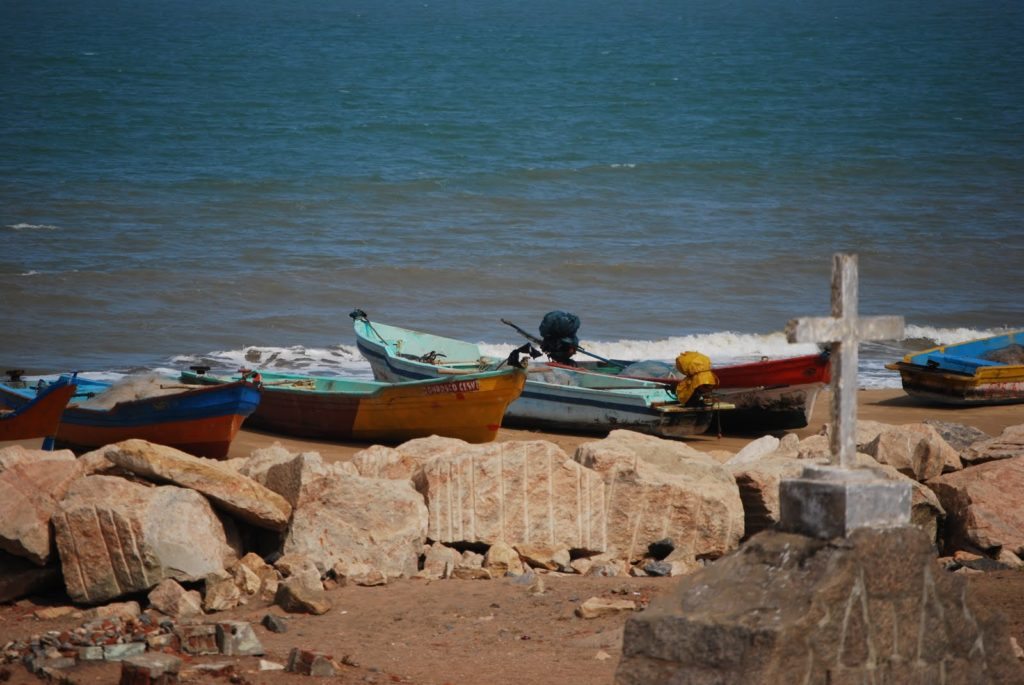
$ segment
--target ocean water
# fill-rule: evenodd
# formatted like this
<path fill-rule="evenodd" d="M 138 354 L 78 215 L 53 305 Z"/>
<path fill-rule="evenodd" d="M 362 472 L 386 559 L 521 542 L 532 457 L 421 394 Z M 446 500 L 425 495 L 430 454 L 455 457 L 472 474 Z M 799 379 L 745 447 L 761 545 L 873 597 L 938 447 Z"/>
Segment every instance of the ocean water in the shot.
<path fill-rule="evenodd" d="M 827 314 L 832 253 L 859 254 L 861 313 L 905 315 L 907 338 L 862 346 L 861 384 L 897 388 L 899 378 L 882 366 L 911 350 L 1024 326 L 1024 4 L 1011 0 L 891 3 L 878 0 L 518 1 L 127 1 L 13 0 L 0 5 L 0 363 L 42 375 L 72 369 L 113 376 L 140 369 L 177 369 L 198 361 L 369 375 L 354 345 L 348 311 L 359 306 L 374 320 L 471 340 L 498 354 L 521 340 L 500 318 L 534 331 L 547 310 L 570 310 L 582 319 L 582 344 L 602 356 L 667 359 L 696 348 L 717 363 L 800 354 L 816 348 L 786 344 L 781 330 L 792 317 Z"/>

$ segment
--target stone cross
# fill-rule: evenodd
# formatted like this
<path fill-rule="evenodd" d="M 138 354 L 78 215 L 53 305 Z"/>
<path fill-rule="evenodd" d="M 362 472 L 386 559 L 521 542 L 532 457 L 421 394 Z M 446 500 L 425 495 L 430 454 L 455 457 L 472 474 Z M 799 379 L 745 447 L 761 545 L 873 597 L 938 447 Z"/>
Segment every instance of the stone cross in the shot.
<path fill-rule="evenodd" d="M 856 255 L 838 253 L 833 256 L 831 296 L 832 317 L 792 319 L 785 328 L 789 343 L 802 342 L 825 343 L 830 344 L 831 360 L 831 465 L 848 469 L 854 467 L 856 454 L 858 342 L 867 340 L 900 339 L 904 330 L 904 318 L 899 316 L 858 317 L 858 276 Z"/>

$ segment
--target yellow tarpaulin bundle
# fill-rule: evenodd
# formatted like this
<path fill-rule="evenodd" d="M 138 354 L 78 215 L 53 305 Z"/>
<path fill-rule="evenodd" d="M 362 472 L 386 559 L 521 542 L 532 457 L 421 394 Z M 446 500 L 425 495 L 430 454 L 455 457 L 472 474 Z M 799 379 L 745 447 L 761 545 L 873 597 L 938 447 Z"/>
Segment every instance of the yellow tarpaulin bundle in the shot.
<path fill-rule="evenodd" d="M 675 363 L 676 369 L 686 377 L 676 385 L 676 397 L 682 403 L 686 403 L 697 389 L 703 386 L 715 387 L 720 382 L 711 370 L 711 361 L 709 357 L 698 352 L 686 351 L 677 356 Z"/>

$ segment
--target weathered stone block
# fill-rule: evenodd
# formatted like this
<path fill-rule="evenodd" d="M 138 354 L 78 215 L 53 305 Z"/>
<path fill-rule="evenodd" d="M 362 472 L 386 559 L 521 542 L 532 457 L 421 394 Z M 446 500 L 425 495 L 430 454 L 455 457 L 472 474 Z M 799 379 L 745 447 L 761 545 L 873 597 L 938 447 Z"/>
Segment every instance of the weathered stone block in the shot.
<path fill-rule="evenodd" d="M 860 528 L 845 538 L 828 540 L 766 530 L 747 541 L 734 553 L 679 581 L 675 594 L 654 600 L 646 611 L 629 617 L 625 627 L 622 659 L 615 677 L 618 685 L 661 683 L 714 683 L 718 685 L 774 685 L 778 683 L 913 683 L 964 682 L 996 684 L 1024 681 L 1024 670 L 1013 654 L 1004 619 L 973 604 L 962 579 L 942 572 L 935 565 L 933 545 L 921 530 L 910 526 L 884 529 Z"/>
<path fill-rule="evenodd" d="M 599 474 L 574 462 L 555 444 L 543 441 L 525 441 L 470 446 L 456 453 L 443 453 L 422 465 L 420 490 L 426 498 L 429 515 L 428 538 L 445 543 L 472 542 L 488 544 L 503 541 L 514 546 L 522 544 L 603 551 L 607 546 L 604 484 Z"/>
<path fill-rule="evenodd" d="M 676 441 L 662 439 L 626 430 L 614 430 L 604 440 L 580 444 L 574 456 L 576 461 L 600 474 L 604 482 L 605 550 L 626 561 L 638 560 L 645 556 L 650 545 L 666 537 L 676 540 L 680 552 L 694 557 L 717 558 L 736 547 L 744 533 L 744 511 L 737 484 L 728 470 L 710 457 Z"/>
<path fill-rule="evenodd" d="M 169 482 L 202 493 L 220 508 L 252 525 L 279 531 L 287 528 L 292 508 L 282 496 L 214 460 L 196 457 L 176 449 L 136 439 L 119 442 L 106 452 L 106 458 L 120 467 L 159 483 Z"/>
<path fill-rule="evenodd" d="M 427 524 L 427 509 L 421 496 L 409 481 L 389 480 L 349 475 L 323 477 L 306 484 L 302 489 L 283 548 L 285 555 L 299 554 L 312 559 L 322 574 L 331 568 L 365 565 L 380 571 L 389 577 L 412 576 L 418 569 L 418 558 L 424 544 Z"/>
<path fill-rule="evenodd" d="M 785 530 L 823 538 L 844 537 L 854 530 L 866 527 L 891 527 L 909 525 L 912 491 L 908 483 L 888 480 L 868 469 L 845 469 L 829 467 L 806 466 L 802 478 L 785 480 L 780 483 L 780 527 Z"/>
<path fill-rule="evenodd" d="M 73 483 L 53 520 L 66 589 L 75 602 L 99 603 L 128 593 L 149 590 L 165 578 L 196 580 L 235 561 L 237 553 L 229 544 L 224 526 L 204 497 L 196 492 L 172 486 L 148 487 L 112 476 L 88 476 Z"/>

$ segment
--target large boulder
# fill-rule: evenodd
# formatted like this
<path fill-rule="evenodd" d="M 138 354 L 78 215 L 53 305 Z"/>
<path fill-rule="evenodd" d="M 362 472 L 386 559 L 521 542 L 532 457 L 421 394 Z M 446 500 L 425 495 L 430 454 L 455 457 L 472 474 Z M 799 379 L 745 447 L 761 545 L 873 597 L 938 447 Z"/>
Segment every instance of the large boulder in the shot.
<path fill-rule="evenodd" d="M 232 546 L 224 526 L 206 499 L 195 491 L 172 486 L 150 487 L 115 477 L 98 475 L 79 479 L 73 483 L 53 518 L 57 546 L 62 564 L 65 586 L 71 598 L 76 602 L 99 603 L 128 593 L 148 590 L 167 578 L 194 582 L 232 563 L 238 556 L 238 550 Z"/>
<path fill-rule="evenodd" d="M 57 460 L 34 460 L 30 458 L 15 462 L 0 473 L 0 548 L 12 554 L 23 557 L 40 566 L 46 565 L 50 559 L 53 545 L 50 522 L 60 500 L 74 481 L 82 477 L 82 467 L 77 461 Z"/>
<path fill-rule="evenodd" d="M 75 461 L 77 456 L 70 450 L 58 450 L 54 451 L 28 448 L 19 444 L 15 444 L 0 448 L 0 473 L 16 463 L 20 463 L 44 461 Z"/>
<path fill-rule="evenodd" d="M 976 465 L 1002 459 L 1009 459 L 1024 456 L 1024 424 L 1007 427 L 999 436 L 974 443 L 962 452 L 961 458 L 967 465 Z"/>
<path fill-rule="evenodd" d="M 920 482 L 939 475 L 945 471 L 953 471 L 962 468 L 959 455 L 939 434 L 934 427 L 924 424 L 907 424 L 898 426 L 887 426 L 861 450 L 875 458 L 879 463 L 891 466 L 906 475 Z"/>
<path fill-rule="evenodd" d="M 782 480 L 800 477 L 808 461 L 790 457 L 767 457 L 753 462 L 731 465 L 727 463 L 738 487 L 744 510 L 745 520 L 745 535 L 749 537 L 778 523 L 780 518 L 779 484 Z"/>
<path fill-rule="evenodd" d="M 774 453 L 779 449 L 781 443 L 780 439 L 771 435 L 766 435 L 748 443 L 738 452 L 725 462 L 725 466 L 736 467 L 753 463 L 765 458 Z"/>
<path fill-rule="evenodd" d="M 443 456 L 449 458 L 454 455 L 473 450 L 473 445 L 459 439 L 437 436 L 413 439 L 395 447 L 375 445 L 354 454 L 351 462 L 362 476 L 395 479 L 411 479 L 419 483 L 423 465 L 435 458 Z"/>
<path fill-rule="evenodd" d="M 927 419 L 922 422 L 934 428 L 945 441 L 958 452 L 962 452 L 975 443 L 988 439 L 992 437 L 978 428 L 964 424 L 949 422 L 936 419 Z"/>
<path fill-rule="evenodd" d="M 670 538 L 677 554 L 697 558 L 716 558 L 735 548 L 744 534 L 744 511 L 737 484 L 728 470 L 711 457 L 681 443 L 625 430 L 615 430 L 604 440 L 585 443 L 576 448 L 575 459 L 583 465 L 598 472 L 604 480 L 607 523 L 607 551 L 626 561 L 642 559 L 652 544 Z"/>
<path fill-rule="evenodd" d="M 292 508 L 285 498 L 230 468 L 224 466 L 215 460 L 196 457 L 171 447 L 151 443 L 137 439 L 130 439 L 116 444 L 104 453 L 107 459 L 126 470 L 153 481 L 170 483 L 202 493 L 216 505 L 241 520 L 259 527 L 280 531 L 287 527 Z"/>
<path fill-rule="evenodd" d="M 300 497 L 300 492 L 307 483 L 329 474 L 332 470 L 323 461 L 319 453 L 315 452 L 291 453 L 276 443 L 271 447 L 258 451 L 240 467 L 239 472 L 283 497 L 291 507 L 295 507 Z"/>
<path fill-rule="evenodd" d="M 562 449 L 545 440 L 467 445 L 460 451 L 442 451 L 422 465 L 419 487 L 426 499 L 429 514 L 428 537 L 436 542 L 526 545 L 573 548 L 602 552 L 607 544 L 607 520 L 605 516 L 605 488 L 600 475 L 571 460 Z"/>
<path fill-rule="evenodd" d="M 963 578 L 943 572 L 936 564 L 932 544 L 923 533 L 911 527 L 857 530 L 844 539 L 829 541 L 766 530 L 745 543 L 740 550 L 679 581 L 673 594 L 654 600 L 644 612 L 632 615 L 625 624 L 622 655 L 614 681 L 619 685 L 647 685 L 651 683 L 692 683 L 724 685 L 774 685 L 780 683 L 1024 683 L 1024 670 L 1013 653 L 1006 620 L 972 601 Z"/>
<path fill-rule="evenodd" d="M 283 547 L 284 554 L 303 555 L 313 560 L 321 573 L 334 569 L 344 574 L 348 567 L 370 567 L 389 577 L 412 576 L 417 572 L 419 554 L 425 541 L 427 525 L 427 509 L 422 498 L 409 481 L 368 478 L 339 472 L 309 482 L 302 488 Z"/>
<path fill-rule="evenodd" d="M 931 479 L 926 484 L 934 491 L 947 513 L 947 543 L 954 549 L 974 549 L 984 552 L 997 552 L 1004 548 L 1019 556 L 1024 555 L 1024 508 L 1020 503 L 1020 493 L 1024 491 L 1024 455 L 985 463 Z"/>

